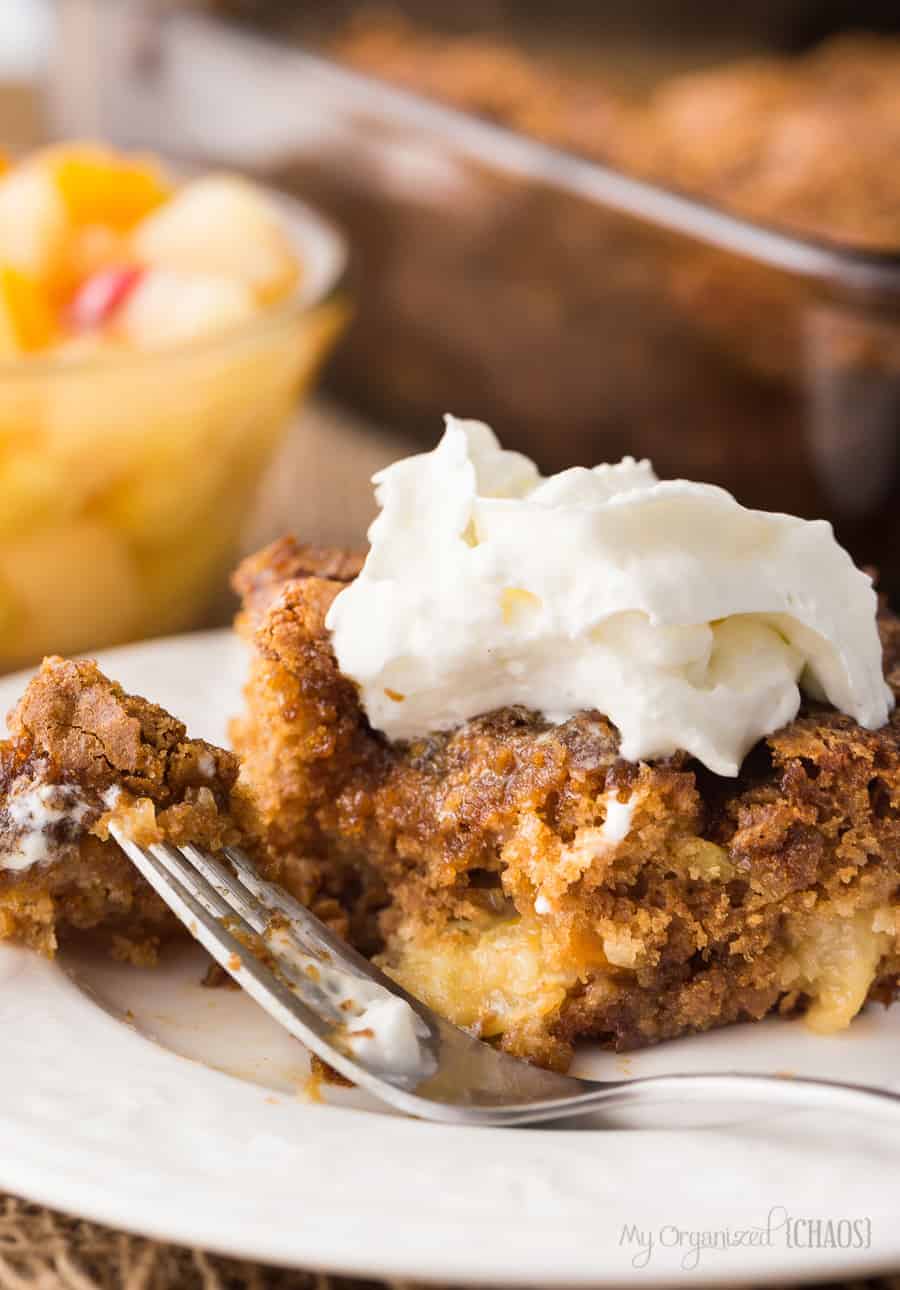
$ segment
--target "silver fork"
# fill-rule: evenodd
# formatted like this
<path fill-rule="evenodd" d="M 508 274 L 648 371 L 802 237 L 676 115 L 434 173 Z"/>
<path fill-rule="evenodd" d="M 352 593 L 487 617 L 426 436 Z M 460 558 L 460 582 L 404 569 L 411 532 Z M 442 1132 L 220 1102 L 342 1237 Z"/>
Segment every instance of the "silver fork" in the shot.
<path fill-rule="evenodd" d="M 793 1105 L 803 1109 L 858 1110 L 900 1110 L 900 1095 L 876 1087 L 819 1079 L 741 1073 L 673 1074 L 598 1083 L 550 1072 L 509 1056 L 448 1023 L 362 957 L 287 893 L 260 878 L 246 854 L 230 847 L 218 858 L 191 846 L 137 846 L 115 825 L 109 831 L 146 879 L 208 952 L 273 1018 L 332 1068 L 385 1103 L 421 1119 L 469 1125 L 514 1126 L 578 1116 L 593 1110 L 672 1102 L 708 1109 L 711 1102 Z"/>

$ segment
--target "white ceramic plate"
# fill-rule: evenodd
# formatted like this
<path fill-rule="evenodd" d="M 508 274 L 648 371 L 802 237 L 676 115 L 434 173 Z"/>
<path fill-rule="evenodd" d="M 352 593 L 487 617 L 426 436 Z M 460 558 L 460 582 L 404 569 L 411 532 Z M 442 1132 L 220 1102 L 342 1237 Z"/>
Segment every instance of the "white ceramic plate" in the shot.
<path fill-rule="evenodd" d="M 857 1275 L 900 1265 L 896 1188 L 900 1114 L 844 1119 L 750 1108 L 703 1128 L 469 1130 L 424 1124 L 385 1112 L 353 1092 L 329 1095 L 329 1105 L 307 1100 L 305 1055 L 241 994 L 201 989 L 202 955 L 185 948 L 155 971 L 139 971 L 81 956 L 52 965 L 18 949 L 0 948 L 0 1188 L 130 1230 L 262 1260 L 378 1277 L 532 1285 L 710 1284 Z M 838 1038 L 814 1038 L 799 1023 L 776 1021 L 679 1042 L 624 1058 L 590 1050 L 581 1055 L 579 1071 L 602 1078 L 695 1068 L 811 1072 L 900 1086 L 900 1015 L 873 1008 Z M 227 716 L 238 708 L 243 662 L 238 644 L 225 632 L 154 642 L 111 652 L 101 660 L 111 676 L 179 713 L 197 735 L 223 742 Z M 0 682 L 0 711 L 14 703 L 25 682 L 13 676 Z"/>

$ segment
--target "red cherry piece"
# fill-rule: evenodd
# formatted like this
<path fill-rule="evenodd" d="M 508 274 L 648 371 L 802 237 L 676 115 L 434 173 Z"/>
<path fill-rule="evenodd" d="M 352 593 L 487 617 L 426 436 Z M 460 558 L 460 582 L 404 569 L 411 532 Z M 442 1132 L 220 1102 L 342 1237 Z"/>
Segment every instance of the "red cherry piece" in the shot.
<path fill-rule="evenodd" d="M 82 284 L 72 300 L 69 310 L 69 321 L 74 329 L 80 331 L 96 329 L 107 323 L 129 296 L 145 273 L 145 269 L 141 266 L 130 265 L 106 268 L 95 273 Z"/>

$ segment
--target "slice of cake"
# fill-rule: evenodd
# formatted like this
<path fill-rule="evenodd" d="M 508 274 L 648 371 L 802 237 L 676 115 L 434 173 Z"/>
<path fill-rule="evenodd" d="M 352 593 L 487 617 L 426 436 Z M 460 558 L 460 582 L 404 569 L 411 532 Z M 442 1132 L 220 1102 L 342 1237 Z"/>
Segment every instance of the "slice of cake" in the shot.
<path fill-rule="evenodd" d="M 246 710 L 235 726 L 234 739 L 273 851 L 300 849 L 388 890 L 380 925 L 385 965 L 406 987 L 454 1021 L 542 1063 L 564 1066 L 582 1035 L 624 1049 L 769 1013 L 801 1011 L 824 1032 L 845 1026 L 869 998 L 892 999 L 900 970 L 900 722 L 891 708 L 900 683 L 900 622 L 876 611 L 872 587 L 822 525 L 744 510 L 719 489 L 657 483 L 639 462 L 538 480 L 529 464 L 465 426 L 444 449 L 400 464 L 379 478 L 382 515 L 372 528 L 369 560 L 283 541 L 244 564 L 235 581 L 245 601 L 238 627 L 253 645 Z M 510 577 L 502 543 L 512 533 L 516 579 Z"/>
<path fill-rule="evenodd" d="M 152 962 L 162 939 L 183 933 L 181 926 L 108 834 L 114 820 L 140 845 L 166 840 L 176 844 L 193 843 L 214 852 L 229 844 L 244 847 L 263 871 L 343 931 L 348 919 L 322 866 L 284 847 L 276 861 L 260 843 L 260 822 L 250 794 L 238 781 L 238 761 L 232 753 L 188 737 L 183 723 L 156 705 L 125 693 L 121 686 L 105 677 L 94 663 L 47 658 L 8 719 L 10 737 L 0 745 L 0 939 L 12 939 L 53 955 L 61 938 L 73 931 L 96 931 L 116 956 L 136 962 Z"/>

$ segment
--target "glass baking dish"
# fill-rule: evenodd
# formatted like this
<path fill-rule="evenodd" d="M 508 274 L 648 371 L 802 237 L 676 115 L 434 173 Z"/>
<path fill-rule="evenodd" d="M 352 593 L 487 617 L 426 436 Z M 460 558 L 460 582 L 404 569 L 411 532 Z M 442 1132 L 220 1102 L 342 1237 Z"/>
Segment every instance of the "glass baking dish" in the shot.
<path fill-rule="evenodd" d="M 51 86 L 57 120 L 64 129 L 240 165 L 319 204 L 343 225 L 354 249 L 357 314 L 331 368 L 331 382 L 366 411 L 433 442 L 444 410 L 491 420 L 507 444 L 531 453 L 546 470 L 633 455 L 651 457 L 662 476 L 681 475 L 721 483 L 749 505 L 829 518 L 858 560 L 878 564 L 888 593 L 900 593 L 900 460 L 900 255 L 856 251 L 779 232 L 344 68 L 320 56 L 239 30 L 202 14 L 176 13 L 157 25 L 136 27 L 128 6 L 75 0 L 96 16 L 89 43 L 98 68 L 85 94 L 63 73 Z"/>

